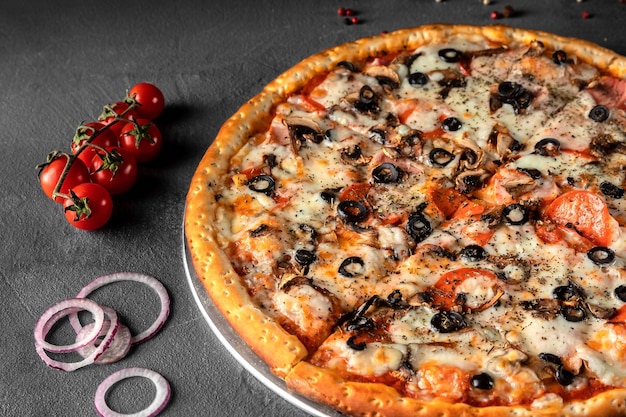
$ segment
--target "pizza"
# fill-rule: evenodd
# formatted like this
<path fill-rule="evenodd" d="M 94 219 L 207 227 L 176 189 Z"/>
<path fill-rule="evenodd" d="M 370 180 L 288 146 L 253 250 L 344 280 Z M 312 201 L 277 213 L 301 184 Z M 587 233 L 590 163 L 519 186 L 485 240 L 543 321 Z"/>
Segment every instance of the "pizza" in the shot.
<path fill-rule="evenodd" d="M 227 120 L 199 164 L 189 187 L 185 215 L 186 244 L 199 280 L 223 316 L 244 341 L 293 392 L 353 416 L 626 416 L 626 58 L 594 44 L 541 32 L 498 26 L 435 25 L 395 31 L 344 44 L 311 56 L 279 76 Z"/>

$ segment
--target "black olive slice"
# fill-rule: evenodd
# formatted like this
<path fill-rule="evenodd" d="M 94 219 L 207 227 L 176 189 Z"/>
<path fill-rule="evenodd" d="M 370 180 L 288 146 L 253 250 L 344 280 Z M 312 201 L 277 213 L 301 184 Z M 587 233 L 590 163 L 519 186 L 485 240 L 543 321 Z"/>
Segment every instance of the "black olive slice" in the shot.
<path fill-rule="evenodd" d="M 590 249 L 587 253 L 588 258 L 593 262 L 598 265 L 604 265 L 612 263 L 615 259 L 615 254 L 610 248 L 597 246 Z"/>
<path fill-rule="evenodd" d="M 611 183 L 607 181 L 603 181 L 600 185 L 600 191 L 605 195 L 617 199 L 621 199 L 625 193 L 624 189 Z"/>
<path fill-rule="evenodd" d="M 365 342 L 355 343 L 355 340 L 356 336 L 352 336 L 347 340 L 347 344 L 351 349 L 359 351 L 365 350 L 367 346 Z"/>
<path fill-rule="evenodd" d="M 525 223 L 528 221 L 529 217 L 528 209 L 522 204 L 515 203 L 507 206 L 502 210 L 502 216 L 505 220 L 508 225 L 520 225 Z"/>
<path fill-rule="evenodd" d="M 411 73 L 408 77 L 409 84 L 413 86 L 422 86 L 428 83 L 429 79 L 428 75 L 425 74 L 421 72 L 413 72 L 415 73 Z"/>
<path fill-rule="evenodd" d="M 460 255 L 462 259 L 468 262 L 477 262 L 484 259 L 487 255 L 485 250 L 479 245 L 472 244 L 465 247 L 461 250 Z"/>
<path fill-rule="evenodd" d="M 337 209 L 338 214 L 340 218 L 349 223 L 356 223 L 366 218 L 368 213 L 366 206 L 362 203 L 358 201 L 350 200 L 344 200 L 338 204 Z"/>
<path fill-rule="evenodd" d="M 360 329 L 372 327 L 374 323 L 373 322 L 372 320 L 364 316 L 360 315 L 357 315 L 353 318 L 352 318 L 346 326 L 346 330 L 349 331 L 359 330 Z"/>
<path fill-rule="evenodd" d="M 449 333 L 458 331 L 466 327 L 466 324 L 464 318 L 460 313 L 452 311 L 442 311 L 435 314 L 431 319 L 431 324 L 435 330 L 441 333 Z"/>
<path fill-rule="evenodd" d="M 386 143 L 386 132 L 381 129 L 375 128 L 370 130 L 370 132 L 369 139 L 378 144 L 383 145 Z"/>
<path fill-rule="evenodd" d="M 536 153 L 542 156 L 555 156 L 559 154 L 560 148 L 560 143 L 557 139 L 553 138 L 544 138 L 535 144 Z"/>
<path fill-rule="evenodd" d="M 267 154 L 263 156 L 263 160 L 266 165 L 270 168 L 273 168 L 277 166 L 278 165 L 277 162 L 276 155 L 272 154 Z"/>
<path fill-rule="evenodd" d="M 333 192 L 327 190 L 320 192 L 320 197 L 327 203 L 332 204 L 335 202 L 337 197 L 336 196 Z"/>
<path fill-rule="evenodd" d="M 472 387 L 478 389 L 485 390 L 489 390 L 493 389 L 495 385 L 493 378 L 489 374 L 485 373 L 480 373 L 473 376 L 472 377 L 470 382 Z"/>
<path fill-rule="evenodd" d="M 609 118 L 610 114 L 609 110 L 606 106 L 602 105 L 595 105 L 590 111 L 588 115 L 589 118 L 596 122 L 601 122 L 605 121 Z"/>
<path fill-rule="evenodd" d="M 295 258 L 296 262 L 302 266 L 308 266 L 315 262 L 317 259 L 317 257 L 314 252 L 307 250 L 302 249 L 298 249 L 295 253 Z"/>
<path fill-rule="evenodd" d="M 257 176 L 250 179 L 248 183 L 248 186 L 251 190 L 269 195 L 274 191 L 275 187 L 275 182 L 274 178 L 269 175 L 262 174 Z"/>
<path fill-rule="evenodd" d="M 343 158 L 350 159 L 356 159 L 360 158 L 362 154 L 362 150 L 360 146 L 357 144 L 352 146 L 344 148 L 341 151 L 341 155 Z"/>
<path fill-rule="evenodd" d="M 360 89 L 359 94 L 359 102 L 363 104 L 368 105 L 372 104 L 376 99 L 376 94 L 370 86 L 366 85 L 365 85 Z"/>
<path fill-rule="evenodd" d="M 355 277 L 362 274 L 364 270 L 364 262 L 362 258 L 357 256 L 352 256 L 343 260 L 341 264 L 338 269 L 338 272 L 342 275 L 349 278 Z"/>
<path fill-rule="evenodd" d="M 415 212 L 410 214 L 405 228 L 408 234 L 418 243 L 422 241 L 428 237 L 432 232 L 432 227 L 430 223 L 426 217 L 420 212 Z"/>
<path fill-rule="evenodd" d="M 559 366 L 556 371 L 555 376 L 556 381 L 561 385 L 566 386 L 571 384 L 574 382 L 575 376 L 571 371 L 569 371 L 562 366 Z"/>
<path fill-rule="evenodd" d="M 524 90 L 522 86 L 516 82 L 504 81 L 499 84 L 497 91 L 499 96 L 504 99 L 510 99 L 515 98 L 520 96 Z"/>
<path fill-rule="evenodd" d="M 615 294 L 618 299 L 623 302 L 626 302 L 626 285 L 621 285 L 617 287 L 616 287 L 614 291 Z"/>
<path fill-rule="evenodd" d="M 583 290 L 571 282 L 570 284 L 556 287 L 552 293 L 554 298 L 561 301 L 567 301 L 571 300 L 575 298 L 584 298 L 584 294 Z"/>
<path fill-rule="evenodd" d="M 462 128 L 462 123 L 458 118 L 454 117 L 447 117 L 449 118 L 444 119 L 442 123 L 442 126 L 445 131 L 450 132 L 457 131 Z"/>
<path fill-rule="evenodd" d="M 433 166 L 442 168 L 449 164 L 450 162 L 454 160 L 455 156 L 450 152 L 442 148 L 435 148 L 430 151 L 429 156 L 429 160 Z"/>
<path fill-rule="evenodd" d="M 481 179 L 480 175 L 467 175 L 462 178 L 464 189 L 459 191 L 466 193 L 467 193 L 473 190 L 475 190 L 481 187 L 483 183 L 482 179 Z"/>
<path fill-rule="evenodd" d="M 398 290 L 394 290 L 394 291 L 390 293 L 387 297 L 387 301 L 390 305 L 395 306 L 397 306 L 401 304 L 402 300 L 402 293 Z"/>
<path fill-rule="evenodd" d="M 552 55 L 553 62 L 558 65 L 562 65 L 566 63 L 568 61 L 566 52 L 562 50 L 556 50 Z"/>
<path fill-rule="evenodd" d="M 356 72 L 357 70 L 354 64 L 348 61 L 339 61 L 336 66 L 339 67 L 345 68 L 352 72 Z"/>
<path fill-rule="evenodd" d="M 250 236 L 253 237 L 258 237 L 264 234 L 270 228 L 265 224 L 261 224 L 260 226 L 253 230 L 249 232 Z"/>
<path fill-rule="evenodd" d="M 564 319 L 570 322 L 579 322 L 584 320 L 587 318 L 587 314 L 584 308 L 578 305 L 570 306 L 572 305 L 562 305 L 560 309 L 560 313 Z"/>
<path fill-rule="evenodd" d="M 462 56 L 462 52 L 458 50 L 451 48 L 445 48 L 438 51 L 439 58 L 448 63 L 455 63 L 461 60 Z"/>
<path fill-rule="evenodd" d="M 372 172 L 372 177 L 375 183 L 379 183 L 386 184 L 395 183 L 399 181 L 401 176 L 401 172 L 394 164 L 390 163 L 382 163 L 375 168 Z"/>
<path fill-rule="evenodd" d="M 537 169 L 529 168 L 517 168 L 517 170 L 527 175 L 533 179 L 540 179 L 542 176 L 541 171 Z"/>
<path fill-rule="evenodd" d="M 542 360 L 559 366 L 563 364 L 561 358 L 556 355 L 549 353 L 541 353 L 537 356 Z"/>

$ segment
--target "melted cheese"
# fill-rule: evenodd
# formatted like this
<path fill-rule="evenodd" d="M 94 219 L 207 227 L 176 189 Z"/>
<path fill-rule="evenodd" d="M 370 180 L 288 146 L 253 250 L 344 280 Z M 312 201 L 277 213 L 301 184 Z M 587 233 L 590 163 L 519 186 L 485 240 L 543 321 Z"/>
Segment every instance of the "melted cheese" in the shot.
<path fill-rule="evenodd" d="M 619 117 L 600 124 L 587 116 L 596 103 L 590 93 L 579 88 L 597 75 L 597 71 L 584 64 L 556 65 L 547 54 L 531 59 L 525 46 L 472 58 L 469 68 L 439 58 L 441 48 L 477 51 L 495 46 L 454 39 L 447 44 L 425 46 L 389 64 L 400 82 L 392 88 L 366 71 L 381 65 L 380 59 L 359 63 L 359 73 L 341 67 L 332 70 L 309 93 L 294 94 L 278 106 L 269 130 L 241 150 L 231 161 L 231 180 L 219 189 L 218 225 L 221 237 L 231 249 L 256 301 L 273 316 L 286 317 L 305 333 L 327 328 L 335 302 L 349 315 L 374 296 L 384 299 L 399 291 L 405 307 L 395 309 L 380 303 L 363 312 L 381 332 L 339 329 L 311 354 L 314 361 L 360 376 L 401 375 L 403 363 L 419 376 L 404 379 L 405 390 L 418 397 L 460 399 L 431 374 L 433 363 L 467 374 L 488 373 L 495 381 L 493 398 L 504 404 L 529 404 L 540 409 L 562 401 L 558 395 L 547 391 L 545 368 L 539 354 L 554 354 L 576 374 L 584 361 L 589 372 L 579 375 L 571 390 L 579 389 L 584 378 L 596 378 L 605 384 L 626 387 L 626 336 L 586 310 L 587 319 L 577 322 L 567 321 L 555 306 L 554 288 L 575 285 L 583 291 L 580 301 L 608 311 L 623 306 L 612 291 L 624 281 L 626 200 L 602 195 L 601 183 L 626 184 L 622 155 L 599 157 L 591 151 L 591 142 L 600 135 L 624 142 L 625 126 Z M 551 223 L 541 216 L 546 205 L 563 192 L 573 189 L 588 190 L 606 199 L 612 218 L 614 262 L 597 266 L 579 246 L 568 244 L 567 239 L 546 242 L 538 229 Z M 431 322 L 440 311 L 428 301 L 443 273 L 469 267 L 483 269 L 486 275 L 452 283 L 454 295 L 462 295 L 453 308 L 463 316 L 463 329 L 441 333 Z M 492 109 L 494 93 L 503 80 L 519 84 L 532 98 L 525 108 L 507 101 Z M 318 127 L 317 140 L 292 137 L 286 121 L 295 117 L 309 119 Z M 258 192 L 248 188 L 246 172 L 264 171 L 277 182 L 273 192 Z M 502 208 L 511 203 L 523 204 L 530 212 L 527 220 L 518 225 L 502 217 Z M 279 291 L 282 276 L 306 275 L 322 292 L 308 286 Z M 560 140 L 562 149 L 553 156 L 540 156 L 534 145 L 547 137 Z M 399 176 L 394 180 L 377 179 L 373 172 L 385 163 L 395 164 Z M 463 253 L 467 246 L 479 244 L 486 256 L 470 260 Z M 364 87 L 372 88 L 374 104 L 359 104 L 359 95 Z M 494 132 L 510 136 L 518 145 L 502 149 Z M 417 71 L 428 75 L 426 85 L 412 85 L 408 78 Z M 311 251 L 315 256 L 307 265 L 297 260 L 297 248 Z M 443 150 L 451 155 L 446 163 L 433 162 L 431 152 Z M 366 337 L 361 350 L 347 342 L 351 334 Z M 446 129 L 443 120 L 453 117 L 460 121 L 458 128 Z M 458 192 L 438 201 L 431 200 L 447 188 Z M 325 109 L 309 112 L 307 101 L 313 100 Z M 445 86 L 450 73 L 462 81 L 457 85 Z M 546 311 L 538 311 L 533 302 L 553 305 Z M 340 204 L 348 200 L 355 205 L 340 213 Z M 346 220 L 363 208 L 365 214 L 355 220 Z M 461 212 L 473 202 L 475 213 Z M 422 216 L 413 230 L 410 226 L 415 216 Z M 271 155 L 276 164 L 266 163 Z M 578 234 L 574 229 L 562 233 Z"/>

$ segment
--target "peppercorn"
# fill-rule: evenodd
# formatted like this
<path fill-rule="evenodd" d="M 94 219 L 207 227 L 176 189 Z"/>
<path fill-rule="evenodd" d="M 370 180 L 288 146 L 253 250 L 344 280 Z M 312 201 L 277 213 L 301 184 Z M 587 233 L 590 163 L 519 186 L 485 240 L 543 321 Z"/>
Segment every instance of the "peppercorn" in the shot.
<path fill-rule="evenodd" d="M 490 15 L 490 18 L 494 20 L 500 19 L 501 15 L 498 11 L 492 11 Z"/>
<path fill-rule="evenodd" d="M 509 5 L 508 5 L 504 7 L 502 11 L 502 16 L 505 18 L 509 18 L 514 16 L 515 11 L 513 7 Z"/>
<path fill-rule="evenodd" d="M 582 14 L 582 18 L 585 19 L 587 19 L 591 17 L 591 15 L 588 11 L 584 11 Z"/>

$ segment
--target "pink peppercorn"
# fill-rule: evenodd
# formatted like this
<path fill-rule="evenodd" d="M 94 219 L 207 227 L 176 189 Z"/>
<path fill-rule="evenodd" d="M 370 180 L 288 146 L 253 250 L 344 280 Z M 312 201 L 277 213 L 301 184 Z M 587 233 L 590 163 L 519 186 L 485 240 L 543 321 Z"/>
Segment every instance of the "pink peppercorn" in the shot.
<path fill-rule="evenodd" d="M 591 17 L 591 15 L 588 11 L 584 11 L 582 14 L 582 18 L 585 19 L 587 19 Z"/>
<path fill-rule="evenodd" d="M 497 11 L 492 11 L 490 15 L 491 19 L 496 20 L 496 19 L 500 19 L 501 16 L 499 12 Z"/>
<path fill-rule="evenodd" d="M 358 25 L 359 21 L 358 17 L 352 17 L 351 22 L 351 23 L 356 25 L 357 23 Z"/>
<path fill-rule="evenodd" d="M 340 16 L 345 16 L 346 14 L 346 9 L 343 7 L 339 7 L 337 13 Z"/>
<path fill-rule="evenodd" d="M 346 9 L 345 10 L 345 15 L 348 16 L 354 16 L 354 14 L 355 14 L 353 9 L 348 8 Z"/>

